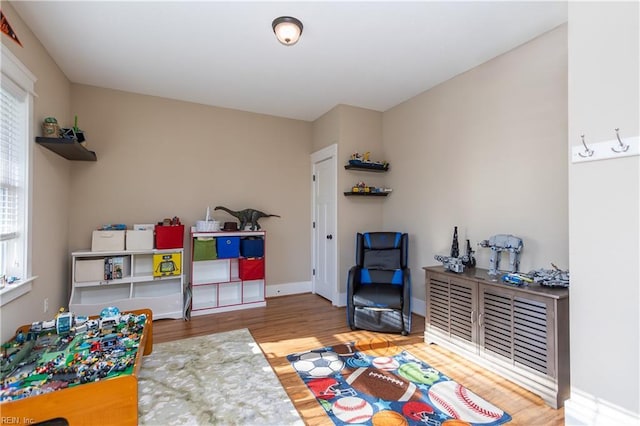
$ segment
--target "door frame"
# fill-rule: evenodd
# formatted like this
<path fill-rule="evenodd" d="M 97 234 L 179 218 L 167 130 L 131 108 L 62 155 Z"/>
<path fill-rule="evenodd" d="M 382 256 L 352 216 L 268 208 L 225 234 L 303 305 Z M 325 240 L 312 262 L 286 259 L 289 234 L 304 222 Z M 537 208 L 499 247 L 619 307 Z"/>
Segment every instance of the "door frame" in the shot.
<path fill-rule="evenodd" d="M 312 257 L 311 262 L 311 285 L 312 291 L 315 295 L 316 277 L 314 270 L 316 267 L 317 254 L 315 249 L 316 245 L 316 233 L 313 224 L 315 220 L 316 202 L 316 186 L 314 180 L 314 176 L 316 172 L 316 164 L 326 160 L 333 162 L 335 172 L 334 181 L 333 200 L 334 210 L 331 214 L 333 215 L 333 222 L 336 228 L 334 234 L 335 246 L 333 263 L 335 267 L 335 284 L 332 290 L 331 301 L 332 305 L 338 306 L 338 302 L 337 298 L 339 293 L 338 288 L 339 276 L 338 253 L 338 230 L 339 226 L 338 221 L 338 195 L 338 166 L 337 162 L 338 148 L 337 142 L 311 154 L 311 207 L 311 253 Z"/>

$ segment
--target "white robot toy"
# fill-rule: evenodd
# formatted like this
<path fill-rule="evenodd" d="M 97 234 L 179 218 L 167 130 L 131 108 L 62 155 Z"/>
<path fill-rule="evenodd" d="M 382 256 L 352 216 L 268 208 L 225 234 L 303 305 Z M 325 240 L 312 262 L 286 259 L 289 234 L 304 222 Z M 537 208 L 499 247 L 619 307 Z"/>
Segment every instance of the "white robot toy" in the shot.
<path fill-rule="evenodd" d="M 519 257 L 523 247 L 523 243 L 521 238 L 511 235 L 499 234 L 493 236 L 488 240 L 483 240 L 478 244 L 482 247 L 490 248 L 492 251 L 490 259 L 490 264 L 489 275 L 497 275 L 499 269 L 501 252 L 505 251 L 509 252 L 509 264 L 510 272 L 513 273 L 518 272 L 520 257 Z"/>

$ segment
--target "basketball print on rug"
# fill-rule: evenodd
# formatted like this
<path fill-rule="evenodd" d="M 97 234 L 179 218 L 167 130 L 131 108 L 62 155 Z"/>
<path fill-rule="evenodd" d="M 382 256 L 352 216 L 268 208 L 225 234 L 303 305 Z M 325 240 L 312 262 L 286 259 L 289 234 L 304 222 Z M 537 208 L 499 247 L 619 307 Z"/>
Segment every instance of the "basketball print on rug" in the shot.
<path fill-rule="evenodd" d="M 511 416 L 396 345 L 383 339 L 371 339 L 364 341 L 354 342 L 292 354 L 286 357 L 333 422 L 337 425 L 404 426 L 416 425 L 443 426 L 495 426 L 510 422 Z"/>

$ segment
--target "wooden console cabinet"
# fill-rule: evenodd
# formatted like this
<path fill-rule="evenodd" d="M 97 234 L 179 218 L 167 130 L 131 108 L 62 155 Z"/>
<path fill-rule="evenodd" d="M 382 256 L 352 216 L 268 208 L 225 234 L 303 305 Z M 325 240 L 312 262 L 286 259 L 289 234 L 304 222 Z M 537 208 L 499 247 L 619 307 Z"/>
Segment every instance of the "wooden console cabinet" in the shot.
<path fill-rule="evenodd" d="M 550 407 L 559 408 L 569 396 L 570 388 L 569 345 L 569 290 L 562 288 L 550 288 L 533 284 L 519 288 L 503 283 L 488 275 L 487 270 L 477 268 L 468 270 L 461 274 L 445 271 L 443 267 L 423 267 L 426 273 L 426 317 L 425 342 L 438 344 L 506 378 L 540 396 Z"/>

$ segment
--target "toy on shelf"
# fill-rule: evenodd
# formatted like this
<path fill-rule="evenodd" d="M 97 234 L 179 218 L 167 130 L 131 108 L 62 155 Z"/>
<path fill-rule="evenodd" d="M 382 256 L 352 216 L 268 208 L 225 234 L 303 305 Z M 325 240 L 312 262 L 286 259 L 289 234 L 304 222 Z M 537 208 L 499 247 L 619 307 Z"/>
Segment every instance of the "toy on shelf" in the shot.
<path fill-rule="evenodd" d="M 371 186 L 367 186 L 364 182 L 360 181 L 350 189 L 352 193 L 388 193 L 392 192 L 392 188 L 386 188 Z"/>
<path fill-rule="evenodd" d="M 59 137 L 60 130 L 59 125 L 55 117 L 47 117 L 43 120 L 42 129 L 43 137 L 55 138 Z"/>
<path fill-rule="evenodd" d="M 349 166 L 351 166 L 376 170 L 388 170 L 389 166 L 389 163 L 385 161 L 370 161 L 370 152 L 366 152 L 363 154 L 356 152 L 351 155 L 351 159 L 349 161 Z"/>

